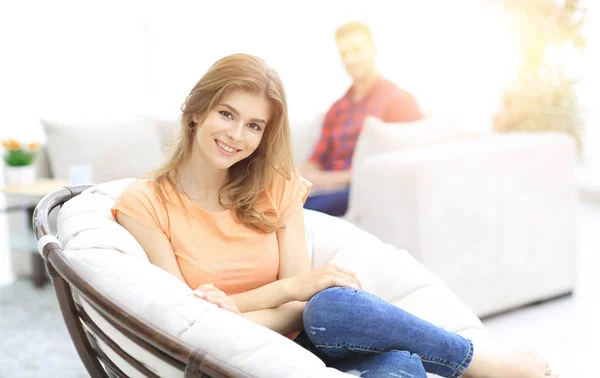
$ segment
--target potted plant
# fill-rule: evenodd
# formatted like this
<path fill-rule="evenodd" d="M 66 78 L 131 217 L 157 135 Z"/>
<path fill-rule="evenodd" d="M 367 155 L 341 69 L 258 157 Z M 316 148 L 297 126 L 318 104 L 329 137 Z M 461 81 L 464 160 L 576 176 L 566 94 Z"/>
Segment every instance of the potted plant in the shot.
<path fill-rule="evenodd" d="M 554 0 L 496 0 L 503 6 L 520 58 L 520 62 L 513 85 L 504 92 L 501 110 L 494 116 L 494 130 L 501 132 L 524 131 L 530 132 L 541 131 L 561 131 L 571 135 L 581 151 L 581 136 L 583 128 L 583 121 L 576 91 L 577 74 L 569 73 L 564 57 L 574 57 L 576 49 L 584 49 L 585 41 L 581 29 L 585 19 L 586 11 L 580 5 L 578 0 L 565 0 L 558 3 Z"/>
<path fill-rule="evenodd" d="M 34 163 L 37 155 L 40 149 L 40 144 L 36 142 L 32 142 L 27 144 L 22 143 L 13 139 L 8 140 L 2 140 L 2 146 L 4 150 L 4 154 L 3 156 L 5 165 L 6 181 L 7 184 L 28 184 L 34 182 L 36 173 Z"/>

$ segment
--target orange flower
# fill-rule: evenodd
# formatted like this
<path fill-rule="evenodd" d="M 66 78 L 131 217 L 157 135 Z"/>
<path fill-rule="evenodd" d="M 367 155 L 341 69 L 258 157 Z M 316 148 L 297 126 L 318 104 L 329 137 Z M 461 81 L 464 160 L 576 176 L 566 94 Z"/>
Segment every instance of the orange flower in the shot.
<path fill-rule="evenodd" d="M 7 149 L 12 150 L 20 150 L 21 148 L 21 144 L 17 141 L 13 139 L 9 140 L 7 145 Z"/>
<path fill-rule="evenodd" d="M 9 143 L 9 141 L 7 140 L 2 140 L 2 144 L 3 148 L 8 149 Z"/>
<path fill-rule="evenodd" d="M 27 148 L 32 151 L 37 150 L 40 148 L 40 143 L 36 142 L 32 142 L 28 144 Z"/>

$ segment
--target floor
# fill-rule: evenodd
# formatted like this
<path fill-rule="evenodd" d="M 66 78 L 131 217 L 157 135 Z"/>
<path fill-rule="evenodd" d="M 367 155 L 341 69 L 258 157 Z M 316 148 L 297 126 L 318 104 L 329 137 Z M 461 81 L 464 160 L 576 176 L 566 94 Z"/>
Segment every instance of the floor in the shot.
<path fill-rule="evenodd" d="M 559 373 L 561 378 L 592 378 L 599 377 L 600 373 L 593 373 L 593 368 L 600 349 L 598 345 L 600 338 L 600 307 L 598 303 L 600 295 L 600 204 L 585 204 L 579 207 L 578 228 L 578 276 L 577 289 L 574 295 L 500 315 L 483 321 L 493 338 L 504 345 L 516 345 L 538 349 L 546 357 L 550 360 L 554 371 Z"/>
<path fill-rule="evenodd" d="M 53 289 L 50 285 L 46 285 L 42 290 L 35 290 L 29 280 L 19 280 L 12 285 L 0 288 L 0 378 L 35 378 L 39 377 L 74 378 L 88 377 L 67 333 Z"/>
<path fill-rule="evenodd" d="M 492 317 L 483 320 L 493 338 L 502 345 L 532 347 L 537 349 L 550 360 L 554 369 L 563 378 L 593 378 L 599 375 L 592 372 L 598 349 L 597 342 L 600 338 L 600 306 L 596 306 L 600 293 L 600 213 L 600 205 L 585 204 L 580 206 L 579 223 L 578 289 L 574 295 Z M 44 377 L 77 378 L 87 376 L 66 332 L 52 288 L 47 286 L 40 291 L 34 290 L 29 281 L 18 281 L 13 285 L 0 288 L 0 378 L 19 378 Z"/>

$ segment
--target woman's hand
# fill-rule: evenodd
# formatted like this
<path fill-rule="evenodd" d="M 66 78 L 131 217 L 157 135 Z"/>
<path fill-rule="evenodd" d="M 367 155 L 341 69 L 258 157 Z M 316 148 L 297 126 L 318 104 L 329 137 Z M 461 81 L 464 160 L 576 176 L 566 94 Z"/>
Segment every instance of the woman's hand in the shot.
<path fill-rule="evenodd" d="M 292 285 L 292 295 L 295 300 L 303 302 L 307 301 L 313 296 L 319 292 L 331 287 L 347 287 L 356 290 L 361 289 L 361 284 L 355 274 L 351 271 L 332 264 L 326 264 L 326 265 L 307 274 L 290 278 Z"/>
<path fill-rule="evenodd" d="M 196 297 L 203 299 L 208 302 L 216 305 L 219 307 L 232 312 L 236 314 L 241 315 L 241 313 L 237 307 L 235 301 L 232 297 L 228 296 L 222 291 L 217 288 L 211 283 L 199 286 L 193 293 Z"/>

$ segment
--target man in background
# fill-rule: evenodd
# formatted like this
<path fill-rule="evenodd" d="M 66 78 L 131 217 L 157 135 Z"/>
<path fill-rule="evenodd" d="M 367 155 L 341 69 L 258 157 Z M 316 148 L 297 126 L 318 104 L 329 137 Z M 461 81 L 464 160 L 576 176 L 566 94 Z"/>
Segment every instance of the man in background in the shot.
<path fill-rule="evenodd" d="M 337 29 L 335 37 L 342 63 L 352 80 L 352 85 L 344 95 L 332 105 L 325 117 L 320 138 L 308 164 L 300 168 L 302 175 L 313 183 L 313 194 L 306 201 L 305 208 L 316 210 L 340 217 L 346 213 L 348 203 L 352 158 L 357 140 L 361 131 L 364 119 L 369 115 L 375 116 L 385 122 L 410 122 L 422 119 L 422 113 L 414 97 L 380 76 L 375 67 L 376 48 L 371 32 L 367 26 L 358 22 L 351 22 Z"/>

